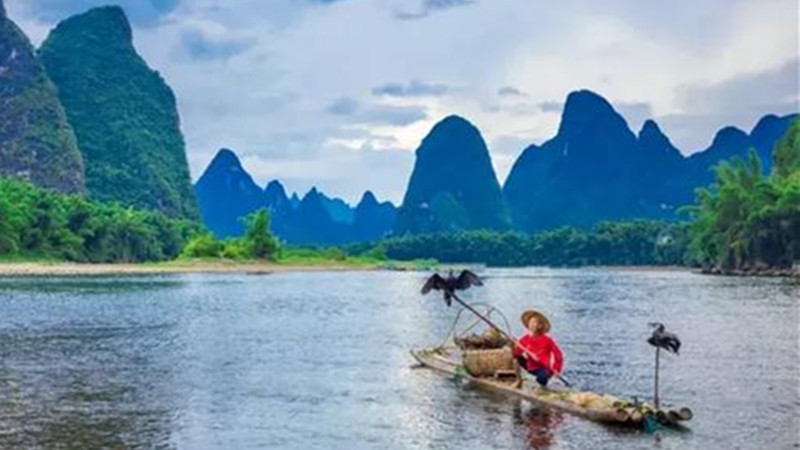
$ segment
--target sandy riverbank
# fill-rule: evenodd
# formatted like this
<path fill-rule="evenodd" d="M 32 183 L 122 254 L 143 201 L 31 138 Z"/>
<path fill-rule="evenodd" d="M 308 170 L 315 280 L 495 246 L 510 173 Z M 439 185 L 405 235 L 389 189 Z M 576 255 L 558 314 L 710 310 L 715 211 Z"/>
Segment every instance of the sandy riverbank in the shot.
<path fill-rule="evenodd" d="M 324 264 L 283 264 L 256 262 L 246 263 L 227 261 L 174 261 L 165 263 L 151 264 L 93 264 L 25 262 L 21 263 L 0 263 L 0 276 L 49 276 L 148 274 L 214 273 L 234 273 L 261 274 L 281 272 L 330 271 L 359 271 L 378 270 L 378 266 L 372 266 Z"/>

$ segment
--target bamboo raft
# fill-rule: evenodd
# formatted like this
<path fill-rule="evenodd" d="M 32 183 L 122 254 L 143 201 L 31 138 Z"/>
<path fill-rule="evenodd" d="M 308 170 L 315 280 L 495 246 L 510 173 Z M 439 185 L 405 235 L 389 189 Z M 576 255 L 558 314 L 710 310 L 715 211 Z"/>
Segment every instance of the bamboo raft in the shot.
<path fill-rule="evenodd" d="M 536 405 L 559 410 L 597 422 L 645 428 L 648 419 L 663 426 L 681 428 L 681 422 L 690 421 L 693 415 L 689 408 L 667 409 L 657 409 L 652 405 L 644 403 L 636 403 L 610 395 L 535 387 L 519 378 L 517 371 L 498 370 L 493 376 L 472 376 L 462 362 L 462 356 L 459 349 L 441 347 L 411 351 L 412 356 L 422 365 L 442 373 L 460 377 L 476 386 L 489 390 L 502 393 L 526 400 Z"/>

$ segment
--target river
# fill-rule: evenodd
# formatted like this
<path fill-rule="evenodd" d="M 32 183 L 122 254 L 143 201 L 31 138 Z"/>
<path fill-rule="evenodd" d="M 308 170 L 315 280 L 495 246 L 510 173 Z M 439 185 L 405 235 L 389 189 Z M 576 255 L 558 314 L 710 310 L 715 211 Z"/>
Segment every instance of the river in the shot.
<path fill-rule="evenodd" d="M 384 272 L 290 273 L 259 275 L 205 274 L 113 277 L 0 277 L 0 449 L 392 449 L 581 448 L 682 449 L 790 449 L 799 447 L 800 375 L 799 361 L 800 284 L 786 279 L 712 277 L 676 270 L 532 269 L 487 269 L 486 285 L 464 294 L 471 301 L 492 303 L 507 313 L 515 332 L 522 333 L 517 314 L 531 306 L 546 312 L 554 325 L 551 333 L 566 352 L 566 375 L 577 387 L 647 399 L 652 396 L 653 350 L 646 342 L 651 321 L 662 321 L 683 340 L 682 354 L 662 357 L 662 398 L 669 403 L 691 407 L 696 415 L 686 431 L 664 431 L 656 435 L 601 425 L 465 386 L 425 369 L 415 368 L 408 350 L 440 342 L 450 327 L 457 308 L 447 308 L 439 297 L 419 295 L 424 273 Z"/>

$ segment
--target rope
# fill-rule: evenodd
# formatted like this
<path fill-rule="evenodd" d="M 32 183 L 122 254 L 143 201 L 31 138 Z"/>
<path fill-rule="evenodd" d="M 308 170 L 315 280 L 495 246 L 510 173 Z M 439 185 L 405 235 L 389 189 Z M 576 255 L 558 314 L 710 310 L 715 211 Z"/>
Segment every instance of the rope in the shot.
<path fill-rule="evenodd" d="M 460 308 L 445 338 L 437 348 L 445 348 L 451 339 L 455 340 L 458 337 L 462 337 L 476 326 L 483 322 L 479 319 L 475 319 L 470 325 L 460 332 L 456 333 L 457 326 L 465 309 Z M 473 307 L 486 307 L 487 309 L 485 315 L 491 318 L 491 314 L 495 312 L 502 318 L 508 334 L 512 335 L 510 323 L 507 318 L 500 309 L 487 302 L 477 302 L 468 304 Z"/>

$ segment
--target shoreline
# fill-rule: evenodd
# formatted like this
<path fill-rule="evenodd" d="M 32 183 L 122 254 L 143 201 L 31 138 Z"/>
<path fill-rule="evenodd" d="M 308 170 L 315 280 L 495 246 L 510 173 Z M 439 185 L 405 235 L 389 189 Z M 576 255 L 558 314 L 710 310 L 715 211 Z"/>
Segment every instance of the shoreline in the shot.
<path fill-rule="evenodd" d="M 113 264 L 108 263 L 98 264 L 59 262 L 0 262 L 0 276 L 89 276 L 112 275 L 150 275 L 169 274 L 218 273 L 261 274 L 297 272 L 342 271 L 367 271 L 382 270 L 378 265 L 318 264 L 282 264 L 270 262 L 197 261 L 196 261 L 175 261 L 162 263 L 126 264 L 127 263 Z"/>
<path fill-rule="evenodd" d="M 121 275 L 202 274 L 263 274 L 301 272 L 348 271 L 412 271 L 425 269 L 412 263 L 390 262 L 378 264 L 357 264 L 337 263 L 332 261 L 316 262 L 279 263 L 271 262 L 246 262 L 226 260 L 183 260 L 157 263 L 102 263 L 98 264 L 46 261 L 0 262 L 0 277 L 29 276 L 88 276 Z M 800 278 L 800 268 L 778 270 L 746 271 L 734 271 L 722 272 L 693 267 L 673 266 L 602 266 L 590 265 L 583 268 L 644 272 L 659 271 L 690 272 L 706 276 L 749 277 L 775 277 Z M 439 269 L 450 264 L 439 264 Z"/>

